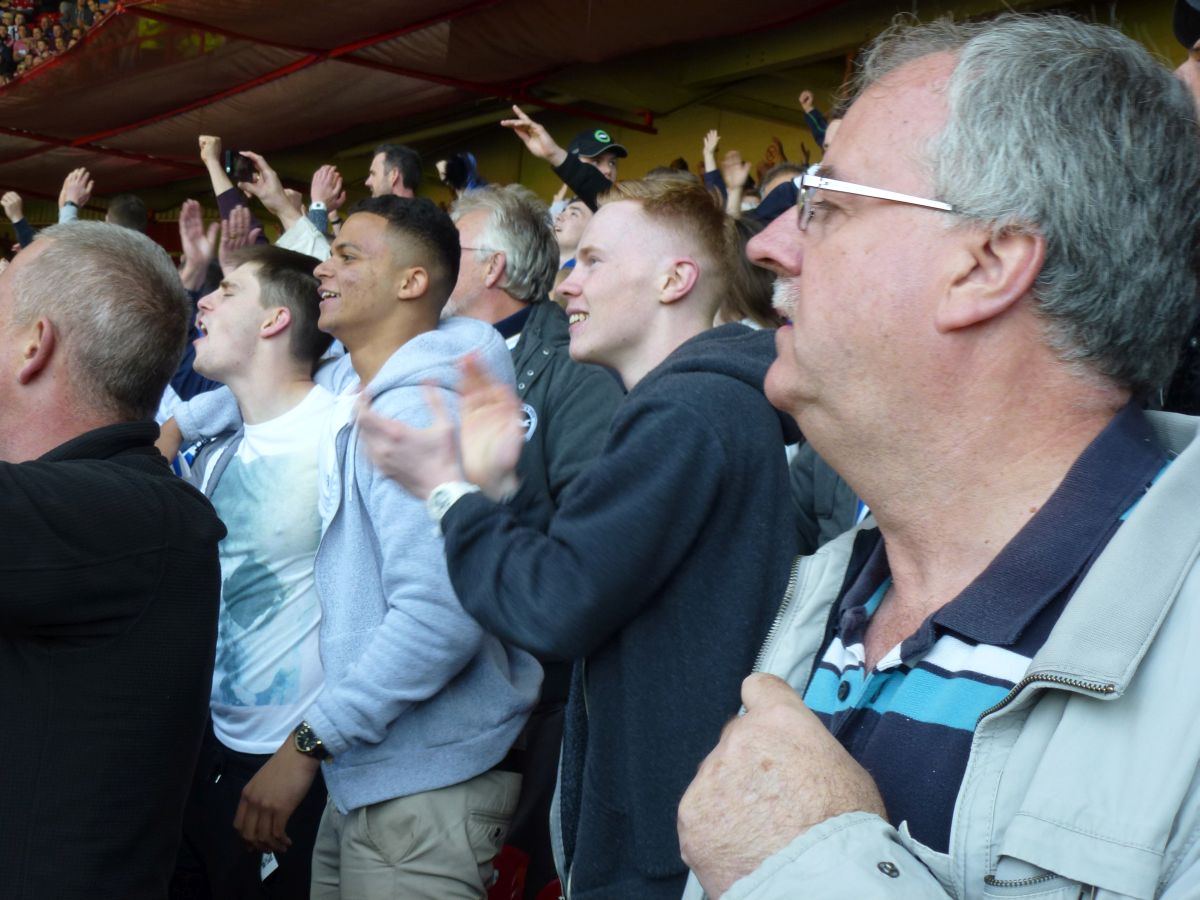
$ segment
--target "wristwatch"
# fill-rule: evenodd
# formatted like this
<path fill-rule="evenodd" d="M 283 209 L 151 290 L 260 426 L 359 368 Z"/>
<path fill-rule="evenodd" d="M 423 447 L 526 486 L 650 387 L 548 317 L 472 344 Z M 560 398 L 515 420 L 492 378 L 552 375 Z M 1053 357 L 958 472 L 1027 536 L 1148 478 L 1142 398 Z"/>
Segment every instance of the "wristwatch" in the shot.
<path fill-rule="evenodd" d="M 331 755 L 312 728 L 306 721 L 302 721 L 294 731 L 294 744 L 298 752 L 321 761 L 332 759 Z"/>
<path fill-rule="evenodd" d="M 432 520 L 439 524 L 444 516 L 454 504 L 464 495 L 481 491 L 480 487 L 472 483 L 461 481 L 452 481 L 440 484 L 433 489 L 426 502 L 428 512 Z"/>

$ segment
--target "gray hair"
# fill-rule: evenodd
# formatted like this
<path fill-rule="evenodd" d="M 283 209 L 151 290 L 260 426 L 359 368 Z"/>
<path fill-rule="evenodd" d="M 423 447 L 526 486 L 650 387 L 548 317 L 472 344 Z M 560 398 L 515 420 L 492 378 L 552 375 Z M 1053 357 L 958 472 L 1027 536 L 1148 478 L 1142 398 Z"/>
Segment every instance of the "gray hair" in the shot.
<path fill-rule="evenodd" d="M 487 222 L 480 234 L 478 243 L 492 250 L 504 252 L 506 259 L 505 276 L 500 288 L 518 300 L 533 302 L 545 298 L 553 286 L 558 266 L 559 252 L 553 231 L 549 224 L 548 207 L 530 190 L 520 185 L 513 184 L 505 186 L 490 185 L 466 191 L 454 204 L 449 214 L 456 223 L 468 213 L 485 209 L 489 214 Z"/>
<path fill-rule="evenodd" d="M 145 235 L 116 225 L 81 221 L 46 228 L 35 239 L 46 248 L 16 275 L 13 321 L 24 325 L 43 315 L 52 322 L 68 356 L 68 374 L 78 397 L 126 421 L 152 417 L 185 349 L 191 308 L 177 272 L 166 252 Z"/>
<path fill-rule="evenodd" d="M 1046 241 L 1045 261 L 1033 291 L 1036 313 L 1045 321 L 1045 339 L 1063 361 L 1081 366 L 1137 393 L 1158 387 L 1170 377 L 1188 328 L 1198 317 L 1198 239 L 1200 235 L 1200 139 L 1194 103 L 1184 86 L 1140 45 L 1114 29 L 1055 15 L 1035 16 L 1007 14 L 987 22 L 960 25 L 945 20 L 922 26 L 898 20 L 864 54 L 852 89 L 855 95 L 900 66 L 931 53 L 952 52 L 959 58 L 947 87 L 949 123 L 928 147 L 928 172 L 936 197 L 953 205 L 958 216 L 990 225 L 995 233 L 1037 233 Z"/>

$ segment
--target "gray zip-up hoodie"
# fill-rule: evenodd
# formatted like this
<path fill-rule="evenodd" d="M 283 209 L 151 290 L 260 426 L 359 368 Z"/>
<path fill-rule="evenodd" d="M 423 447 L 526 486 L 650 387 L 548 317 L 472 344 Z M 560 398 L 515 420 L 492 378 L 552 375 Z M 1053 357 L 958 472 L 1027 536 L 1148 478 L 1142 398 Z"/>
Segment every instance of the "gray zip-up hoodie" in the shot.
<path fill-rule="evenodd" d="M 442 540 L 421 503 L 370 465 L 355 425 L 349 421 L 332 434 L 337 466 L 323 467 L 324 490 L 336 506 L 323 512 L 327 525 L 316 556 L 315 573 L 322 609 L 320 648 L 326 686 L 304 717 L 335 758 L 322 769 L 331 798 L 343 812 L 378 802 L 463 782 L 494 767 L 508 753 L 536 700 L 542 672 L 535 658 L 488 635 L 461 607 L 448 580 Z M 512 362 L 505 343 L 490 325 L 455 317 L 397 349 L 366 389 L 379 413 L 421 428 L 431 423 L 422 385 L 438 385 L 448 408 L 457 409 L 458 359 L 474 352 L 495 377 L 512 381 Z M 347 356 L 320 369 L 317 380 L 339 395 L 356 393 L 360 383 Z M 177 417 L 185 436 L 198 428 L 193 411 Z M 219 416 L 209 421 L 207 430 L 220 427 Z"/>

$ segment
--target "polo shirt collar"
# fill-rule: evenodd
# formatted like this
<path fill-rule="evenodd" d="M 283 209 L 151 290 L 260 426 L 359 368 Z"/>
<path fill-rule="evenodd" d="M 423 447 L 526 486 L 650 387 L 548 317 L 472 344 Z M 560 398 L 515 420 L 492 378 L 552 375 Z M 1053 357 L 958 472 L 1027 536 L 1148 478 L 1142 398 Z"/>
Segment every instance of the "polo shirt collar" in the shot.
<path fill-rule="evenodd" d="M 1014 646 L 1031 622 L 1085 572 L 1129 509 L 1141 498 L 1169 460 L 1140 408 L 1131 402 L 1120 411 L 1080 455 L 1046 503 L 1010 541 L 982 573 L 955 598 L 927 619 L 914 635 L 905 640 L 902 653 L 906 659 L 931 647 L 939 632 L 950 631 L 973 642 L 1002 646 Z M 868 617 L 864 607 L 875 590 L 890 576 L 885 544 L 876 528 L 859 533 L 855 550 L 862 560 L 860 574 L 851 581 L 839 607 L 839 630 L 845 636 L 862 633 Z"/>
<path fill-rule="evenodd" d="M 961 594 L 931 617 L 932 626 L 950 630 L 976 642 L 1003 646 L 1015 644 L 1031 620 L 1086 571 L 1094 557 L 1101 551 L 1125 512 L 1140 499 L 1168 461 L 1168 454 L 1158 443 L 1141 409 L 1131 402 L 1122 409 L 1080 455 L 1046 503 Z"/>

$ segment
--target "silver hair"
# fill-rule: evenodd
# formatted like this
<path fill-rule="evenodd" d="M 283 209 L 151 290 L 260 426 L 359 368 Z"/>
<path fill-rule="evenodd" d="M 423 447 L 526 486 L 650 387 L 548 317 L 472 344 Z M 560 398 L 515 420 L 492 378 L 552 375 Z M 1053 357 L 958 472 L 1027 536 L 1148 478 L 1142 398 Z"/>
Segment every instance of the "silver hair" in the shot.
<path fill-rule="evenodd" d="M 952 204 L 960 217 L 990 225 L 995 233 L 1036 232 L 1046 240 L 1045 261 L 1033 291 L 1035 309 L 1044 322 L 1046 340 L 1060 358 L 1137 393 L 1156 388 L 1170 377 L 1186 334 L 1198 315 L 1198 241 L 1200 230 L 1200 138 L 1195 104 L 1184 86 L 1140 45 L 1113 29 L 1057 15 L 1038 16 L 1006 14 L 990 21 L 961 25 L 944 20 L 921 26 L 899 19 L 864 53 L 851 91 L 856 95 L 903 64 L 934 53 L 952 52 L 958 59 L 947 86 L 949 124 L 927 147 L 928 174 L 936 197 Z"/>
<path fill-rule="evenodd" d="M 548 207 L 531 191 L 520 185 L 489 185 L 464 192 L 450 210 L 451 217 L 456 223 L 468 213 L 483 210 L 490 214 L 477 242 L 484 247 L 504 252 L 506 260 L 505 275 L 500 288 L 517 299 L 529 302 L 545 299 L 553 286 L 558 266 L 559 250 L 549 220 Z"/>
<path fill-rule="evenodd" d="M 35 239 L 45 249 L 17 274 L 14 286 L 13 320 L 21 325 L 43 316 L 53 324 L 62 348 L 69 354 L 67 369 L 74 392 L 83 400 L 124 420 L 151 418 L 184 352 L 190 314 L 188 299 L 177 272 L 166 252 L 145 235 L 116 225 L 82 221 L 46 228 Z"/>

